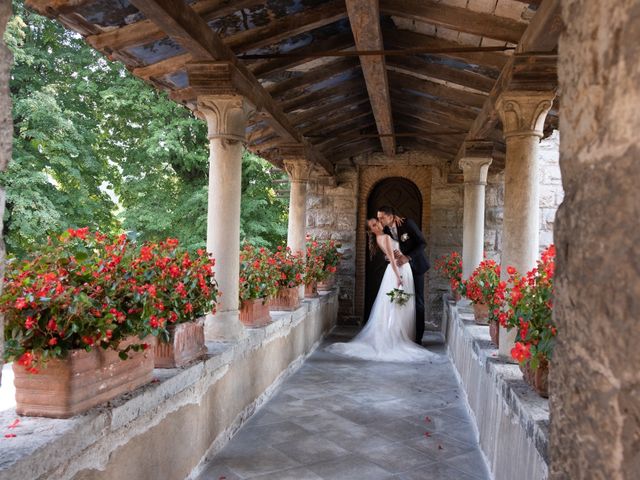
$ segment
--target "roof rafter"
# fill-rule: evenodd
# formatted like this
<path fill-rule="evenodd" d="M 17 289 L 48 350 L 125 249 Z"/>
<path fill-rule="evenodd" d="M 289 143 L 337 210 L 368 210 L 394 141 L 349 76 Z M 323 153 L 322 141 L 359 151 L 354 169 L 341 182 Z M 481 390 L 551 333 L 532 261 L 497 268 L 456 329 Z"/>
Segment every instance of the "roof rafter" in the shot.
<path fill-rule="evenodd" d="M 380 134 L 393 134 L 393 123 L 389 87 L 384 56 L 360 56 L 360 61 L 372 109 L 376 122 L 377 129 Z M 346 0 L 346 4 L 350 22 L 357 50 L 380 50 L 384 49 L 380 23 L 380 14 L 378 0 Z M 380 140 L 384 153 L 389 156 L 395 155 L 395 137 L 381 137 Z"/>
<path fill-rule="evenodd" d="M 225 61 L 242 76 L 242 84 L 247 86 L 250 91 L 242 91 L 256 107 L 258 111 L 268 112 L 269 117 L 265 119 L 279 134 L 292 141 L 303 146 L 308 146 L 307 142 L 301 136 L 289 121 L 280 108 L 249 71 L 238 61 L 233 53 L 209 27 L 205 21 L 188 5 L 168 0 L 131 0 L 133 4 L 149 18 L 153 20 L 162 30 L 178 42 L 193 55 L 195 59 L 206 62 Z M 312 152 L 313 160 L 320 164 L 329 174 L 333 175 L 333 165 L 317 152 Z"/>

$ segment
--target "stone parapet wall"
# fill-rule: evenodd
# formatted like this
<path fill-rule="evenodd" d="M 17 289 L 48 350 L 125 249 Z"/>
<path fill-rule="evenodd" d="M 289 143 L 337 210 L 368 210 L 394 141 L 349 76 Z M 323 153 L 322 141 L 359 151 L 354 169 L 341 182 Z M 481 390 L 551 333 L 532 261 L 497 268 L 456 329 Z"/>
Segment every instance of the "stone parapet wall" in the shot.
<path fill-rule="evenodd" d="M 127 479 L 146 480 L 196 478 L 207 458 L 215 454 L 229 439 L 271 395 L 284 378 L 297 369 L 335 323 L 337 312 L 337 295 L 335 291 L 315 299 L 306 300 L 296 312 L 276 314 L 273 323 L 263 328 L 249 329 L 247 337 L 237 342 L 209 343 L 209 355 L 207 359 L 182 369 L 156 370 L 153 374 L 160 380 L 110 402 L 110 406 L 93 409 L 83 416 L 62 420 L 23 417 L 13 439 L 4 439 L 0 454 L 0 480 L 46 478 L 83 480 L 96 479 L 114 480 Z M 8 425 L 16 418 L 15 409 L 0 412 L 0 424 Z"/>
<path fill-rule="evenodd" d="M 540 397 L 523 381 L 521 371 L 517 365 L 506 363 L 497 357 L 497 350 L 490 342 L 489 327 L 474 324 L 472 310 L 461 308 L 445 299 L 444 314 L 447 327 L 447 349 L 465 393 L 470 412 L 477 426 L 480 446 L 495 480 L 545 480 L 548 476 L 548 435 L 549 413 L 548 401 Z"/>

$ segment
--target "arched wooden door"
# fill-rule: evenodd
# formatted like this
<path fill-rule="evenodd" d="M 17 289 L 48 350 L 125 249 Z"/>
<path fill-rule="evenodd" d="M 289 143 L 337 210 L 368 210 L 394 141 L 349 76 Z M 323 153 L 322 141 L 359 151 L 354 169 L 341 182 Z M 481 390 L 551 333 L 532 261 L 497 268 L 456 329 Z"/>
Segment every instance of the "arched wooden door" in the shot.
<path fill-rule="evenodd" d="M 400 216 L 410 218 L 422 229 L 422 196 L 416 185 L 409 180 L 399 177 L 391 177 L 381 181 L 372 190 L 367 202 L 367 218 L 376 217 L 378 208 L 385 205 L 389 205 L 396 209 Z M 387 264 L 383 256 L 379 251 L 371 258 L 368 243 L 366 249 L 365 284 L 365 302 L 364 321 L 367 321 Z"/>

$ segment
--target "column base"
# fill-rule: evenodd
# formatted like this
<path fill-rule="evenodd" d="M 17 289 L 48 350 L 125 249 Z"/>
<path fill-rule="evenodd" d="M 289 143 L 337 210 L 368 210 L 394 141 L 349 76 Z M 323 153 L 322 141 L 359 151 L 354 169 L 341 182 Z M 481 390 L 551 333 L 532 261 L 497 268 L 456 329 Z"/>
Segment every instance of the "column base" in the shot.
<path fill-rule="evenodd" d="M 514 347 L 517 334 L 517 329 L 514 328 L 509 331 L 500 325 L 499 330 L 499 355 L 501 359 L 510 363 L 518 363 L 511 357 L 511 351 Z"/>
<path fill-rule="evenodd" d="M 237 340 L 246 336 L 246 331 L 239 319 L 239 310 L 232 310 L 230 311 L 218 311 L 215 315 L 207 314 L 205 321 L 205 337 L 206 341 Z"/>

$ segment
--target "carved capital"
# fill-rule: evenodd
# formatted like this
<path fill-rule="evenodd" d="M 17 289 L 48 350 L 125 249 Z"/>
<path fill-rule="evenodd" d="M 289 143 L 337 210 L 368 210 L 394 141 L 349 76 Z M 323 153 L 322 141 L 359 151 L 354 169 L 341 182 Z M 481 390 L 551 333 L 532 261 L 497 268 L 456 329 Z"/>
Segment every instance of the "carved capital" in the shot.
<path fill-rule="evenodd" d="M 291 182 L 298 182 L 303 183 L 308 182 L 312 168 L 312 164 L 304 158 L 285 158 L 283 161 L 283 165 L 290 178 Z"/>
<path fill-rule="evenodd" d="M 207 122 L 208 128 L 208 136 L 209 140 L 219 138 L 233 142 L 246 142 L 246 135 L 245 133 L 248 119 L 252 112 L 252 107 L 242 96 L 234 95 L 217 95 L 215 96 L 202 96 L 198 97 L 197 110 L 204 118 Z"/>
<path fill-rule="evenodd" d="M 551 92 L 527 91 L 507 91 L 501 95 L 496 104 L 496 108 L 501 118 L 503 125 L 503 131 L 505 139 L 514 136 L 536 136 L 540 138 L 543 136 L 543 129 L 546 116 L 552 106 L 555 93 Z"/>
<path fill-rule="evenodd" d="M 493 142 L 476 140 L 470 140 L 464 142 L 464 153 L 459 162 L 459 166 L 463 171 L 465 184 L 486 185 L 488 170 L 493 158 L 495 151 Z"/>

